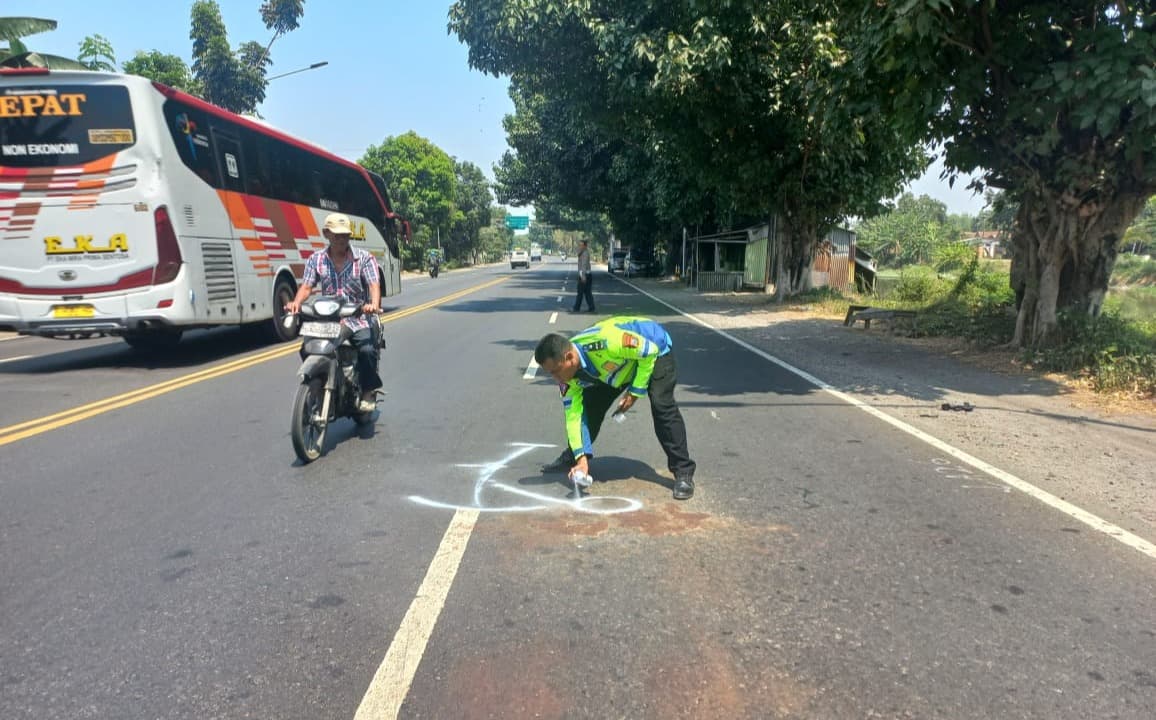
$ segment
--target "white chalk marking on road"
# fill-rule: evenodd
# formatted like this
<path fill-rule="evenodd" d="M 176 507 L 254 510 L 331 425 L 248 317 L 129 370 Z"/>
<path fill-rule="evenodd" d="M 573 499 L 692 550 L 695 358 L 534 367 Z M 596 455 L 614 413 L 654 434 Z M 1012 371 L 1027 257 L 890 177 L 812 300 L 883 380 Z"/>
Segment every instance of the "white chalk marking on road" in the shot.
<path fill-rule="evenodd" d="M 502 459 L 495 462 L 478 464 L 458 464 L 457 467 L 481 470 L 474 481 L 473 504 L 468 506 L 436 500 L 417 495 L 409 496 L 411 501 L 425 506 L 453 510 L 474 510 L 480 512 L 524 512 L 548 509 L 552 506 L 568 507 L 580 512 L 601 515 L 608 515 L 639 511 L 642 507 L 641 502 L 630 498 L 611 496 L 589 496 L 559 498 L 527 490 L 494 480 L 494 475 L 518 457 L 538 448 L 553 448 L 553 445 L 526 443 L 511 443 L 517 449 Z M 486 505 L 483 499 L 485 489 L 493 489 L 534 500 L 538 504 L 530 505 Z"/>
<path fill-rule="evenodd" d="M 396 718 L 408 692 L 458 569 L 479 514 L 477 510 L 459 509 L 453 516 L 415 598 L 403 619 L 355 714 L 355 720 L 390 720 Z"/>
<path fill-rule="evenodd" d="M 33 355 L 23 355 L 10 358 L 0 359 L 0 364 L 14 362 L 21 360 L 28 359 L 34 357 Z"/>
<path fill-rule="evenodd" d="M 719 419 L 718 415 L 716 411 L 712 410 L 711 413 L 712 418 L 717 420 Z"/>
<path fill-rule="evenodd" d="M 562 302 L 563 298 L 562 296 L 558 296 L 556 302 Z"/>
<path fill-rule="evenodd" d="M 1156 544 L 1138 536 L 1048 492 L 1016 476 L 990 464 L 874 407 L 859 399 L 841 391 L 817 377 L 782 360 L 750 344 L 711 324 L 664 301 L 634 284 L 620 278 L 619 280 L 664 306 L 714 332 L 770 362 L 794 374 L 833 396 L 928 444 L 946 454 L 1053 508 L 1133 549 L 1137 550 L 1151 558 L 1156 560 Z"/>
<path fill-rule="evenodd" d="M 523 379 L 528 380 L 532 380 L 536 375 L 539 366 L 535 359 L 532 357 L 523 376 Z"/>
<path fill-rule="evenodd" d="M 555 324 L 558 316 L 558 312 L 553 312 L 550 317 L 548 321 L 548 324 Z"/>

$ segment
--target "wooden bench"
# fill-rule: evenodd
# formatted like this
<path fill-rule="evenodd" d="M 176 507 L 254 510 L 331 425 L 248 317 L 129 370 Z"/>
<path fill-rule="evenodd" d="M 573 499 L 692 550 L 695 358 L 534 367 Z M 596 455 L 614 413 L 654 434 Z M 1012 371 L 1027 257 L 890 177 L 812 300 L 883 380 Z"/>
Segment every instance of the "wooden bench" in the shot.
<path fill-rule="evenodd" d="M 850 305 L 844 321 L 844 326 L 854 326 L 855 322 L 863 320 L 865 330 L 870 328 L 872 320 L 880 320 L 888 323 L 889 328 L 893 330 L 899 321 L 909 322 L 913 329 L 917 315 L 916 311 L 878 308 L 862 305 Z"/>

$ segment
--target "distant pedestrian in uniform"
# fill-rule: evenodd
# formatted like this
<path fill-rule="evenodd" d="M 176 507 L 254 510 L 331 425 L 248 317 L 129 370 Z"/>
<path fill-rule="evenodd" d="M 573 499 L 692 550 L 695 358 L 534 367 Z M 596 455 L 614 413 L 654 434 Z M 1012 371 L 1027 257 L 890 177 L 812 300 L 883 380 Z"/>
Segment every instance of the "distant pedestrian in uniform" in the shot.
<path fill-rule="evenodd" d="M 670 335 L 659 323 L 643 317 L 610 317 L 582 331 L 572 339 L 556 333 L 545 335 L 535 349 L 535 361 L 559 383 L 564 412 L 567 447 L 555 461 L 543 467 L 544 472 L 570 471 L 572 477 L 577 470 L 589 475 L 589 459 L 607 411 L 621 394 L 616 412 L 627 412 L 640 397 L 649 397 L 655 433 L 667 457 L 668 467 L 674 476 L 673 498 L 684 501 L 693 495 L 696 464 L 689 454 L 684 421 L 674 397 L 676 370 Z"/>
<path fill-rule="evenodd" d="M 576 313 L 580 310 L 584 296 L 590 313 L 596 312 L 592 291 L 592 277 L 590 258 L 587 240 L 581 240 L 577 258 L 578 279 L 576 299 L 572 311 Z"/>

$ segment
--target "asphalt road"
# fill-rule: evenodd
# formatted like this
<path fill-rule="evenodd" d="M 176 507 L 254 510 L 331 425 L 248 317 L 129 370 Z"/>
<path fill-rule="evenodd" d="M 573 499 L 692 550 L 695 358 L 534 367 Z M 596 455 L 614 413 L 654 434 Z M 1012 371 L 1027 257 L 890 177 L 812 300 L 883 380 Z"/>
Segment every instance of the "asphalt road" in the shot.
<path fill-rule="evenodd" d="M 408 281 L 390 306 L 382 373 L 389 393 L 370 431 L 344 421 L 331 430 L 327 455 L 306 467 L 296 462 L 287 433 L 297 365 L 294 345 L 267 346 L 234 329 L 193 333 L 170 358 L 143 359 L 117 340 L 0 340 L 0 718 L 16 720 L 51 718 L 1011 718 L 1156 718 L 1156 561 L 994 481 L 961 484 L 952 457 L 854 408 L 606 275 L 596 277 L 599 314 L 645 314 L 664 322 L 675 341 L 683 412 L 698 469 L 696 498 L 676 504 L 645 401 L 598 440 L 592 497 L 575 504 L 561 478 L 538 473 L 564 440 L 557 391 L 548 379 L 527 369 L 536 340 L 546 331 L 579 331 L 592 316 L 565 313 L 573 298 L 573 265 L 550 260 L 527 271 L 494 267 Z"/>

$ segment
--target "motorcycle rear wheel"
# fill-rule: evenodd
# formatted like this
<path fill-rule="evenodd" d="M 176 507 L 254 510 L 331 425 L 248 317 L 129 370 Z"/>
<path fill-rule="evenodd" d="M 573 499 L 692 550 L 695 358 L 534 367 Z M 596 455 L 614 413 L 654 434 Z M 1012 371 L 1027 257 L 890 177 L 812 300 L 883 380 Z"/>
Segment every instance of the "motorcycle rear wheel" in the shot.
<path fill-rule="evenodd" d="M 291 437 L 294 450 L 298 458 L 304 463 L 309 463 L 321 456 L 327 430 L 327 419 L 319 417 L 323 406 L 325 391 L 324 381 L 318 378 L 303 383 L 298 387 L 294 401 L 291 428 Z"/>

